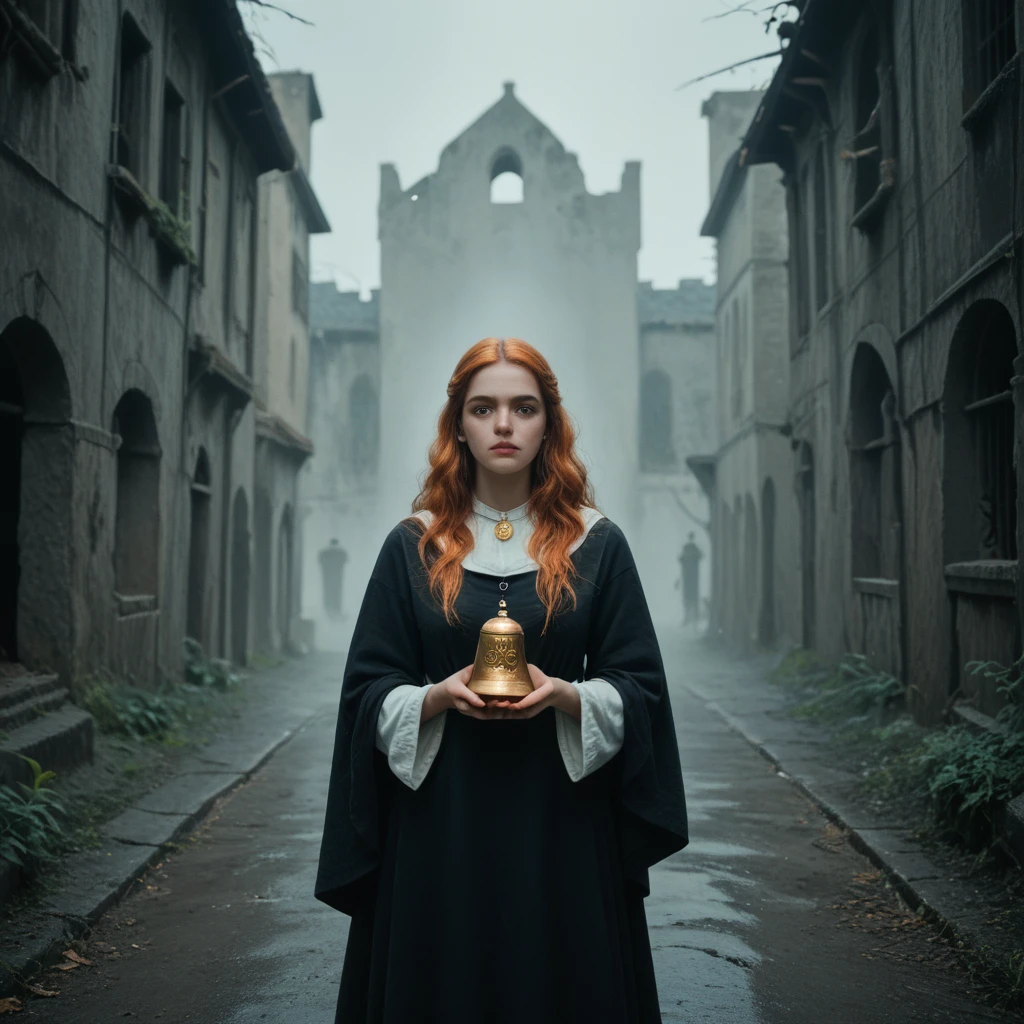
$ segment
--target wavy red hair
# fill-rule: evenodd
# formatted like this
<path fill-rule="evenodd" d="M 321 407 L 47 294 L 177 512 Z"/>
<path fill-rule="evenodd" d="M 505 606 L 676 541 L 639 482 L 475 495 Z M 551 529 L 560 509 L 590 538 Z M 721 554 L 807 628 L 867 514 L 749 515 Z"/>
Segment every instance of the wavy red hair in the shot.
<path fill-rule="evenodd" d="M 531 491 L 527 509 L 536 525 L 526 551 L 539 567 L 535 589 L 546 608 L 545 631 L 553 614 L 575 606 L 574 567 L 568 550 L 585 532 L 581 507 L 596 505 L 585 467 L 575 451 L 575 430 L 562 404 L 557 380 L 545 358 L 533 346 L 519 339 L 486 338 L 473 345 L 460 359 L 446 389 L 448 399 L 438 418 L 438 434 L 429 451 L 429 470 L 422 489 L 413 504 L 413 512 L 425 510 L 433 514 L 429 527 L 416 519 L 421 531 L 418 547 L 423 564 L 428 567 L 430 589 L 449 622 L 457 622 L 455 603 L 463 582 L 462 562 L 473 548 L 473 538 L 466 521 L 472 511 L 475 461 L 467 445 L 458 443 L 458 428 L 469 383 L 478 370 L 502 361 L 518 365 L 532 373 L 538 383 L 546 414 L 546 438 L 531 467 Z"/>

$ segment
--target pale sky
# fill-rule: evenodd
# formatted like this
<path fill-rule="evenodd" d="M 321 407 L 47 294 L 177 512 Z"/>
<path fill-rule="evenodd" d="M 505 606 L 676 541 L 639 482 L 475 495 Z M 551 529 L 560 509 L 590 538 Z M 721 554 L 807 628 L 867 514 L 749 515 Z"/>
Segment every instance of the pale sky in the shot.
<path fill-rule="evenodd" d="M 643 245 L 639 258 L 639 278 L 667 288 L 686 276 L 715 280 L 713 244 L 698 235 L 708 205 L 707 124 L 700 115 L 701 103 L 714 91 L 765 87 L 778 61 L 769 59 L 677 91 L 685 80 L 778 48 L 777 35 L 764 33 L 765 14 L 743 13 L 707 20 L 740 0 L 515 0 L 275 0 L 316 24 L 314 29 L 269 10 L 254 10 L 243 0 L 240 6 L 274 52 L 260 55 L 267 71 L 299 69 L 313 73 L 324 114 L 313 133 L 312 182 L 332 226 L 332 234 L 313 238 L 312 279 L 334 279 L 342 290 L 375 288 L 380 281 L 376 215 L 380 163 L 395 163 L 404 189 L 436 168 L 441 149 L 502 96 L 502 82 L 515 81 L 517 96 L 578 158 L 591 194 L 617 190 L 625 161 L 641 160 Z M 747 0 L 753 9 L 766 6 L 758 0 Z"/>

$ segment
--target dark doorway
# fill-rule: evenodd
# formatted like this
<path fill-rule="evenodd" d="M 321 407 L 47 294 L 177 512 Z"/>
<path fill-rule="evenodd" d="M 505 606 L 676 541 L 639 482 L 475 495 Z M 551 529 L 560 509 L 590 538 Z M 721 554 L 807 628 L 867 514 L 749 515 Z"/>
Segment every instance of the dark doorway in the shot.
<path fill-rule="evenodd" d="M 269 651 L 272 647 L 272 601 L 274 593 L 272 567 L 272 526 L 273 514 L 271 500 L 267 491 L 261 488 L 256 491 L 254 505 L 254 566 L 255 584 L 253 597 L 255 620 L 255 644 L 260 649 Z"/>
<path fill-rule="evenodd" d="M 769 477 L 763 485 L 761 514 L 762 524 L 761 605 L 758 633 L 760 644 L 765 647 L 773 647 L 776 641 L 775 598 L 775 492 L 773 480 Z"/>
<path fill-rule="evenodd" d="M 114 558 L 115 588 L 119 594 L 157 596 L 158 592 L 160 520 L 160 450 L 155 419 L 150 399 L 140 390 L 130 389 L 123 394 L 114 411 L 112 432 L 120 438 L 117 456 L 117 485 Z"/>
<path fill-rule="evenodd" d="M 73 643 L 70 570 L 73 560 L 70 547 L 75 448 L 70 438 L 71 399 L 62 357 L 44 326 L 26 316 L 13 319 L 0 334 L 0 649 L 0 658 L 16 659 L 29 668 L 44 666 L 64 672 L 69 667 Z"/>
<path fill-rule="evenodd" d="M 816 642 L 816 563 L 815 559 L 816 537 L 815 482 L 813 451 L 809 443 L 801 442 L 798 449 L 796 484 L 800 511 L 800 535 L 802 602 L 802 643 L 804 648 L 813 649 Z"/>
<path fill-rule="evenodd" d="M 278 575 L 276 592 L 277 596 L 277 627 L 279 650 L 285 650 L 289 648 L 291 637 L 293 547 L 293 522 L 291 506 L 286 506 L 279 526 L 278 537 Z"/>
<path fill-rule="evenodd" d="M 243 666 L 247 663 L 250 578 L 251 573 L 250 556 L 250 538 L 248 501 L 243 489 L 239 487 L 234 496 L 232 510 L 231 579 L 231 658 L 235 664 Z"/>
<path fill-rule="evenodd" d="M 210 466 L 206 451 L 200 447 L 193 474 L 191 485 L 190 539 L 187 620 L 188 635 L 199 642 L 205 649 L 209 639 L 206 623 L 206 602 L 207 568 L 209 556 L 210 508 L 212 491 Z"/>
<path fill-rule="evenodd" d="M 18 527 L 21 502 L 21 466 L 24 423 L 24 401 L 18 369 L 7 346 L 0 339 L 0 496 L 0 611 L 0 660 L 17 661 L 17 617 L 20 564 L 18 541 Z"/>

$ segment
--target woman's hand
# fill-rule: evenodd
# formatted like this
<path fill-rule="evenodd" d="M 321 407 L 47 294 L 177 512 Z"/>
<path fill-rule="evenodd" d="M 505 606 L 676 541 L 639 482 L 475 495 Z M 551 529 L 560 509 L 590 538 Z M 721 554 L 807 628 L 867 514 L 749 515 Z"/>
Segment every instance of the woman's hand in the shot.
<path fill-rule="evenodd" d="M 581 716 L 581 702 L 577 690 L 571 683 L 556 677 L 549 677 L 533 664 L 527 665 L 534 687 L 533 692 L 515 703 L 501 701 L 496 706 L 507 711 L 506 717 L 510 719 L 523 719 L 532 718 L 548 707 L 555 707 L 569 714 L 578 721 Z"/>
<path fill-rule="evenodd" d="M 427 721 L 446 709 L 452 708 L 469 717 L 486 720 L 490 720 L 508 717 L 504 710 L 486 702 L 479 696 L 471 691 L 467 685 L 472 675 L 473 665 L 471 664 L 442 681 L 433 685 L 424 699 L 421 715 L 421 721 Z"/>

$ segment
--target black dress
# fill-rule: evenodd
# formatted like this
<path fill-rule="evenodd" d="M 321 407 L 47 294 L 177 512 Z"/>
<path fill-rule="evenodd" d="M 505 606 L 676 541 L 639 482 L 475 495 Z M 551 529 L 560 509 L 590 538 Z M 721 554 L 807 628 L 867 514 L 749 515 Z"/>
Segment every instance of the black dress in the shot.
<path fill-rule="evenodd" d="M 633 559 L 621 530 L 601 519 L 575 553 L 577 607 L 556 617 L 541 637 L 545 613 L 531 571 L 508 577 L 508 613 L 524 627 L 527 658 L 549 675 L 569 680 L 600 678 L 614 685 L 624 700 L 624 747 L 607 764 L 577 783 L 570 781 L 559 752 L 553 708 L 524 721 L 480 721 L 449 711 L 439 753 L 418 791 L 396 779 L 375 744 L 376 724 L 384 697 L 396 685 L 440 680 L 473 662 L 480 626 L 497 612 L 498 578 L 467 570 L 456 607 L 462 625 L 450 626 L 429 593 L 415 526 L 403 522 L 388 535 L 368 585 L 351 644 L 344 677 L 316 896 L 352 917 L 336 1019 L 344 1024 L 647 1024 L 661 1021 L 644 910 L 648 866 L 687 845 L 686 813 L 675 733 L 660 652 Z"/>

